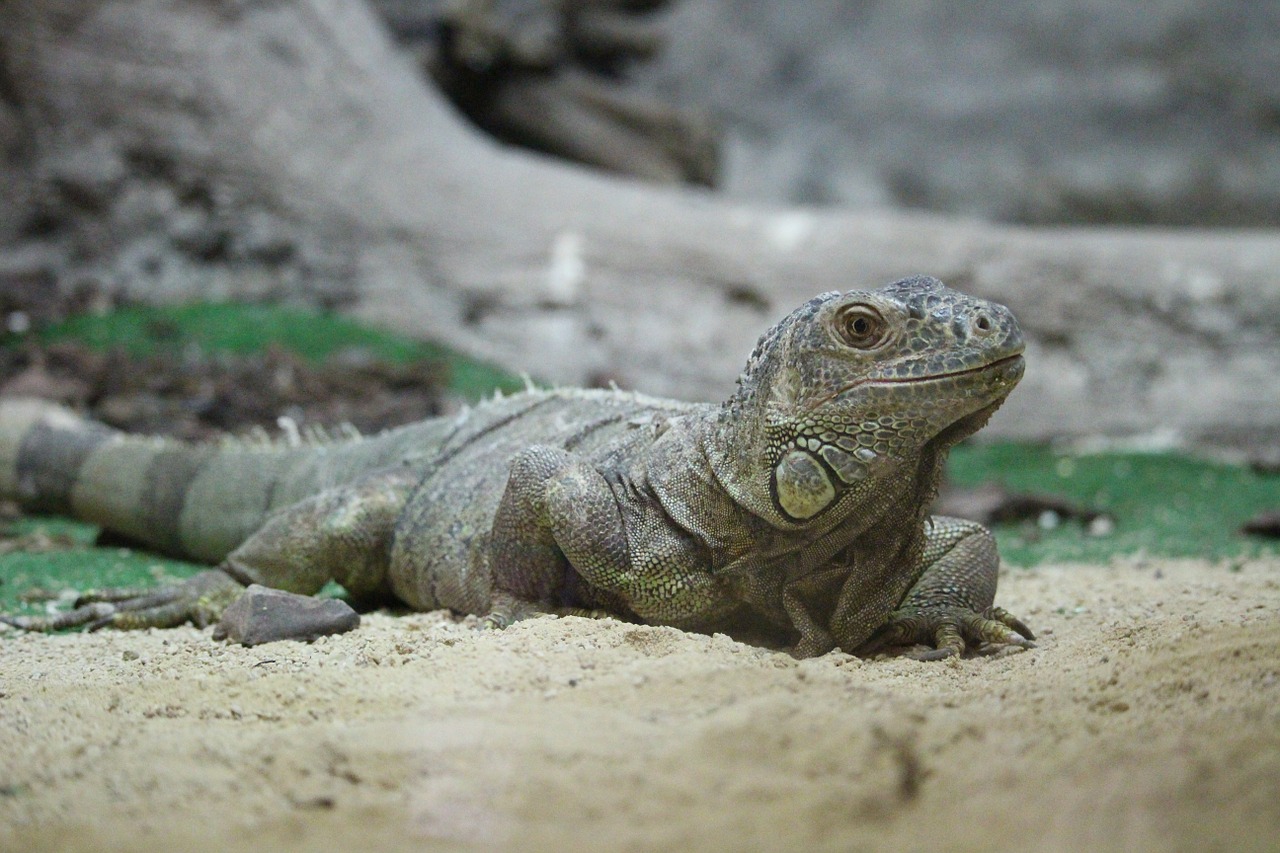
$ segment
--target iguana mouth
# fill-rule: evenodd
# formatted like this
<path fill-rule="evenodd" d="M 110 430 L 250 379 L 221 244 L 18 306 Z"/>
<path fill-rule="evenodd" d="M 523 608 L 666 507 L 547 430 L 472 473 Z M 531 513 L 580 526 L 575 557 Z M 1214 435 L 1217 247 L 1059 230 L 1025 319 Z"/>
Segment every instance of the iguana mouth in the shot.
<path fill-rule="evenodd" d="M 857 384 L 901 384 L 925 382 L 987 372 L 1013 365 L 1024 360 L 1022 350 L 1012 355 L 980 365 L 959 370 L 922 376 L 877 378 L 869 379 Z"/>
<path fill-rule="evenodd" d="M 900 377 L 864 378 L 843 386 L 831 394 L 807 407 L 810 411 L 819 408 L 853 389 L 865 386 L 922 383 L 986 372 L 1013 366 L 1023 360 L 1023 350 L 1013 354 L 978 366 L 942 373 L 936 373 L 922 376 Z"/>

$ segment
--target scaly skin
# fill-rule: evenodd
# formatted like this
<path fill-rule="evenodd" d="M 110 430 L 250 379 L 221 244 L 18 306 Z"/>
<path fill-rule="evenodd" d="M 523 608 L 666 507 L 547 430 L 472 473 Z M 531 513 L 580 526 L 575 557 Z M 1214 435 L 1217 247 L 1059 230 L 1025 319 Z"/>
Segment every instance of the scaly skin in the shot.
<path fill-rule="evenodd" d="M 998 559 L 991 535 L 977 523 L 927 515 L 947 449 L 982 426 L 1023 374 L 1022 336 L 1010 311 L 918 276 L 879 290 L 821 294 L 796 310 L 760 338 L 732 398 L 720 406 L 687 404 L 613 391 L 535 391 L 483 404 L 455 418 L 424 421 L 374 437 L 321 446 L 195 446 L 124 436 L 55 408 L 26 401 L 0 402 L 0 492 L 34 509 L 72 513 L 161 550 L 220 564 L 183 584 L 141 597 L 117 592 L 53 620 L 5 617 L 9 623 L 36 630 L 80 624 L 129 628 L 192 620 L 206 625 L 251 581 L 308 595 L 333 578 L 357 596 L 389 594 L 418 609 L 446 608 L 483 615 L 496 628 L 538 613 L 598 613 L 787 645 L 799 656 L 918 643 L 934 647 L 922 657 L 948 657 L 982 643 L 1028 645 L 1032 635 L 1022 623 L 994 605 Z"/>

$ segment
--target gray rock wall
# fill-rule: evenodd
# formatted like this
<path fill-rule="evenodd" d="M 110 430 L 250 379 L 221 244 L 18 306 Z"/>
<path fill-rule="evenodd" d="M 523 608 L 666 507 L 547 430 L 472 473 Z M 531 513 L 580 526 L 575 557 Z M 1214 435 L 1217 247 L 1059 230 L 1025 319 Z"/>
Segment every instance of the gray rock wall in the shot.
<path fill-rule="evenodd" d="M 714 110 L 728 134 L 722 188 L 735 197 L 759 200 L 862 206 L 906 206 L 1007 221 L 1042 223 L 1280 224 L 1280 3 L 1270 0 L 1156 0 L 1131 4 L 1112 0 L 1011 0 L 999 3 L 939 3 L 920 0 L 685 0 L 667 18 L 670 45 L 655 61 L 634 69 L 637 87 Z"/>

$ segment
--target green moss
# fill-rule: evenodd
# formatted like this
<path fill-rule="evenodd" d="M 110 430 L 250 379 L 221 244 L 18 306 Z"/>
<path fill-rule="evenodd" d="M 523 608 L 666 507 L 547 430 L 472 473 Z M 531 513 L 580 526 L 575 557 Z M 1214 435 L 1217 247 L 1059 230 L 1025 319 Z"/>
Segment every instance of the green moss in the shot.
<path fill-rule="evenodd" d="M 1211 558 L 1239 558 L 1261 553 L 1277 553 L 1277 545 L 1236 532 L 1245 521 L 1262 510 L 1280 508 L 1280 476 L 1257 474 L 1241 466 L 1228 465 L 1174 453 L 1129 453 L 1069 454 L 1041 445 L 1001 443 L 960 447 L 953 454 L 949 471 L 953 481 L 962 486 L 994 481 L 1012 490 L 1056 494 L 1109 513 L 1115 520 L 1114 530 L 1106 536 L 1090 536 L 1078 522 L 1066 522 L 1048 531 L 1033 523 L 1001 525 L 995 531 L 1005 560 L 1018 566 L 1052 561 L 1104 561 L 1115 555 L 1143 553 L 1153 556 L 1195 556 Z"/>
<path fill-rule="evenodd" d="M 377 358 L 401 363 L 418 359 L 432 359 L 446 364 L 449 390 L 474 401 L 498 388 L 512 392 L 524 387 L 523 381 L 497 368 L 435 345 L 373 329 L 333 314 L 279 306 L 226 303 L 201 303 L 174 306 L 125 308 L 99 315 L 79 315 L 42 330 L 39 337 L 45 344 L 69 339 L 100 349 L 118 348 L 138 356 L 194 347 L 206 352 L 253 353 L 275 344 L 316 362 L 345 349 L 358 348 Z"/>
<path fill-rule="evenodd" d="M 45 608 L 45 600 L 24 600 L 34 595 L 42 599 L 45 593 L 55 595 L 66 590 L 84 590 L 123 586 L 150 586 L 159 581 L 186 577 L 200 570 L 203 566 L 163 558 L 144 552 L 125 548 L 91 547 L 98 528 L 91 525 L 60 519 L 20 519 L 7 526 L 7 533 L 20 535 L 42 533 L 68 540 L 77 546 L 45 551 L 14 551 L 0 555 L 0 613 L 41 614 Z"/>

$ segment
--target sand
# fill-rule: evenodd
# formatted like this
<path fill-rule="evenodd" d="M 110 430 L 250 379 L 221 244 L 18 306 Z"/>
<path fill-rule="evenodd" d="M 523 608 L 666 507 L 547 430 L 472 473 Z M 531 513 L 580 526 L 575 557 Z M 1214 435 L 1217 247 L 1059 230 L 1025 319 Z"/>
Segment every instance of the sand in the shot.
<path fill-rule="evenodd" d="M 59 636 L 0 635 L 0 848 L 7 850 L 396 850 L 451 849 L 794 850 L 923 849 L 1277 850 L 1280 846 L 1280 558 L 1236 563 L 1126 559 L 1109 566 L 1056 566 L 1006 571 L 999 599 L 1041 633 L 1037 649 L 936 664 L 897 658 L 862 660 L 839 652 L 805 661 L 719 637 L 603 620 L 543 618 L 491 633 L 444 614 L 368 615 L 358 631 L 311 644 L 277 643 L 250 649 L 218 643 L 197 629 Z"/>

